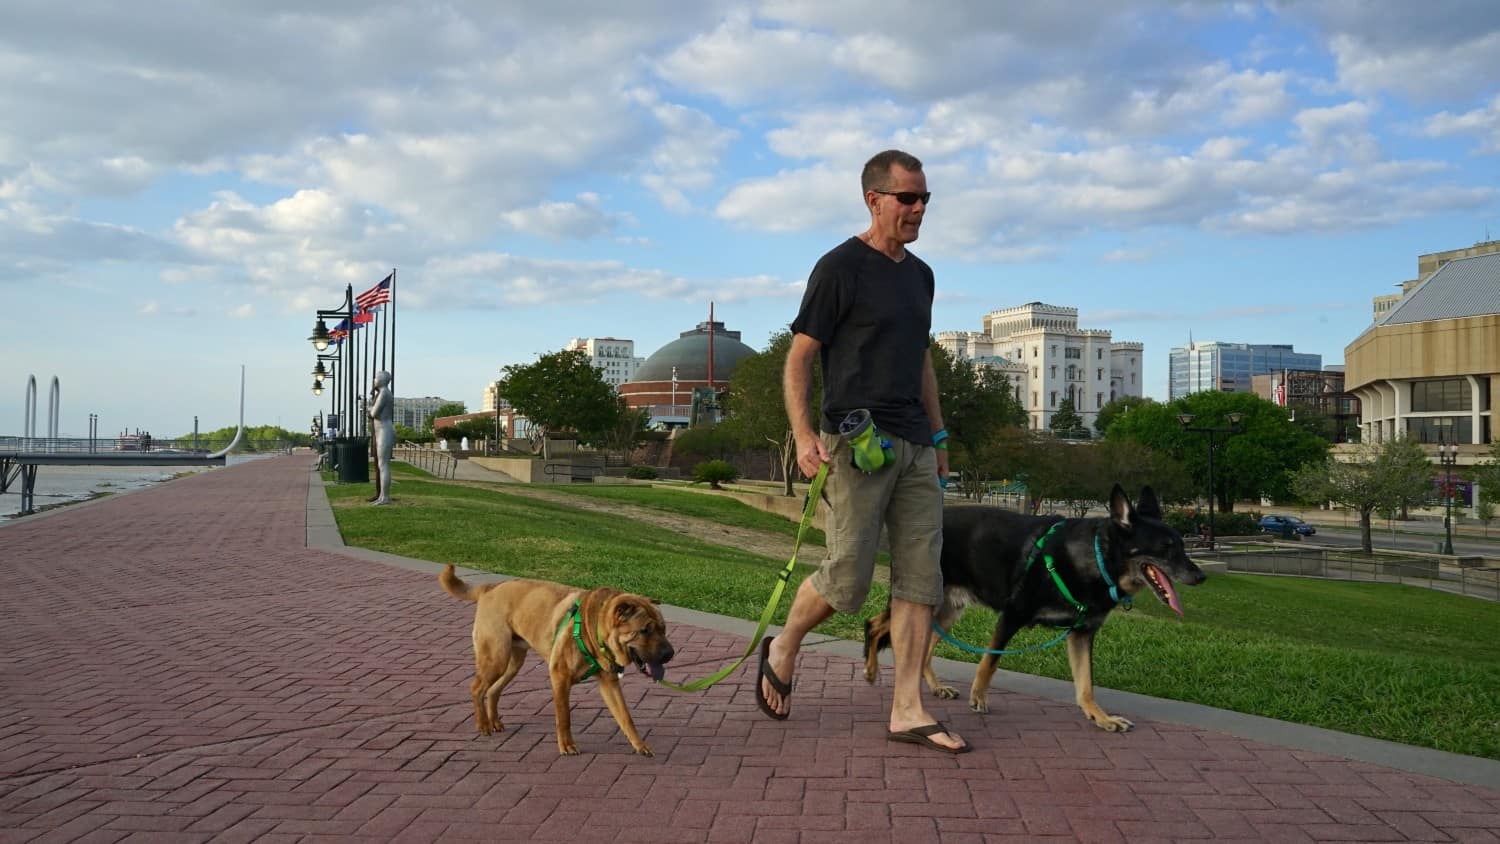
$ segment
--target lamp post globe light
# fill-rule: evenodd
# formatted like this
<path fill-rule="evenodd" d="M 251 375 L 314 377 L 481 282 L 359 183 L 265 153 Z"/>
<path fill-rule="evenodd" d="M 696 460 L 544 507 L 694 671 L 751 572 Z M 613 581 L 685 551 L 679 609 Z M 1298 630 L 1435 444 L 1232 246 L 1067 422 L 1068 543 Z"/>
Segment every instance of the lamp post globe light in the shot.
<path fill-rule="evenodd" d="M 1195 415 L 1184 412 L 1176 416 L 1184 431 L 1207 434 L 1208 440 L 1208 528 L 1207 546 L 1211 551 L 1215 546 L 1215 533 L 1214 518 L 1216 502 L 1216 489 L 1214 481 L 1214 453 L 1219 444 L 1215 440 L 1215 435 L 1222 434 L 1226 437 L 1242 432 L 1241 423 L 1245 415 L 1240 412 L 1232 412 L 1226 415 L 1230 424 L 1226 427 L 1194 427 Z"/>
<path fill-rule="evenodd" d="M 344 332 L 337 350 L 327 358 L 320 354 L 318 366 L 325 360 L 343 364 L 341 371 L 343 378 L 332 392 L 332 404 L 337 410 L 329 413 L 340 420 L 339 434 L 334 444 L 339 482 L 368 482 L 368 463 L 361 458 L 368 447 L 368 438 L 359 435 L 364 430 L 357 415 L 361 406 L 356 392 L 360 378 L 358 369 L 359 359 L 355 352 L 350 334 L 355 326 L 355 299 L 351 285 L 347 285 L 343 301 L 337 309 L 317 309 L 315 326 L 308 339 L 319 353 L 326 352 L 332 343 L 332 338 L 325 322 L 326 318 L 341 319 Z M 314 368 L 314 395 L 320 395 L 324 380 L 333 378 L 333 374 L 325 370 L 324 378 L 319 379 Z M 341 449 L 350 459 L 336 459 Z"/>
<path fill-rule="evenodd" d="M 1445 470 L 1444 496 L 1445 504 L 1445 512 L 1444 523 L 1445 535 L 1442 553 L 1448 555 L 1453 555 L 1452 532 L 1453 474 L 1453 468 L 1456 464 L 1458 448 L 1457 443 L 1446 443 L 1440 439 L 1438 448 L 1440 461 Z"/>

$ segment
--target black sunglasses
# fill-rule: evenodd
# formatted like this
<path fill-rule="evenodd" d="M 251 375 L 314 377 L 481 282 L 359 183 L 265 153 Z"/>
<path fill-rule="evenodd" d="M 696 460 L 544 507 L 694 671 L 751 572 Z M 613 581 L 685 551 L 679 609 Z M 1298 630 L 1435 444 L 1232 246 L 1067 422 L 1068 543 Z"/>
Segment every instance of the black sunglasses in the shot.
<path fill-rule="evenodd" d="M 930 204 L 931 192 L 915 192 L 905 191 L 899 192 L 875 189 L 871 190 L 878 194 L 893 196 L 900 204 L 908 206 L 915 205 L 919 200 L 925 205 Z"/>

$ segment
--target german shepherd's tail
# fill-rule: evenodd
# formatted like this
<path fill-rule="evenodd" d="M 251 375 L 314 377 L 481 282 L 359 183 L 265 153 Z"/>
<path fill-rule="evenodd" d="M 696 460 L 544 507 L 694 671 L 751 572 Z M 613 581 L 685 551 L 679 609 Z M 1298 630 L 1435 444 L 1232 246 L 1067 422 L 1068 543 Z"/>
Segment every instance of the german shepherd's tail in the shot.
<path fill-rule="evenodd" d="M 453 564 L 448 564 L 439 576 L 439 581 L 446 592 L 462 601 L 473 602 L 478 601 L 479 597 L 492 588 L 496 584 L 483 584 L 472 587 L 457 576 Z"/>

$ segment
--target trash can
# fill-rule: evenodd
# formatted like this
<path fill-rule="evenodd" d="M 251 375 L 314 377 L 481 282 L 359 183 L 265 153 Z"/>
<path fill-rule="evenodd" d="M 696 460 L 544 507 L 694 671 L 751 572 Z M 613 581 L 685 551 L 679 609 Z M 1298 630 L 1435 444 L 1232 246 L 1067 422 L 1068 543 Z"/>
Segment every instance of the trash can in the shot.
<path fill-rule="evenodd" d="M 370 479 L 368 457 L 369 437 L 350 437 L 337 440 L 335 446 L 335 452 L 337 464 L 337 478 L 340 483 L 368 483 Z"/>

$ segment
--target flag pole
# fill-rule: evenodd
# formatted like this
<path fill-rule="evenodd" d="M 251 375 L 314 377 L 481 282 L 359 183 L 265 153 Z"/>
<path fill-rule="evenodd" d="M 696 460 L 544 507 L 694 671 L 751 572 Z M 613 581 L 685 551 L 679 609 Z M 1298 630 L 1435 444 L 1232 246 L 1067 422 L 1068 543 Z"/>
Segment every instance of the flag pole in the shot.
<path fill-rule="evenodd" d="M 390 323 L 389 332 L 390 366 L 388 370 L 392 374 L 393 396 L 395 395 L 394 390 L 396 361 L 395 344 L 396 276 L 396 268 L 393 268 L 390 275 L 391 280 L 390 299 Z"/>

